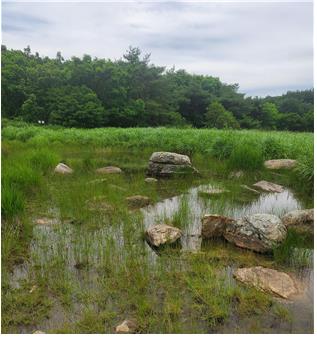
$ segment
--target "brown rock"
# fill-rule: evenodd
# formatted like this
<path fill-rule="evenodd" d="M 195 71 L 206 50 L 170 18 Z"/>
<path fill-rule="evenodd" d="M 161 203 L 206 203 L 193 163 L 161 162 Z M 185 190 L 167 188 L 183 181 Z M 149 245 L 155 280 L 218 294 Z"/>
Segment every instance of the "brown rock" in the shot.
<path fill-rule="evenodd" d="M 305 209 L 303 210 L 296 210 L 289 212 L 282 217 L 282 221 L 284 225 L 288 228 L 294 228 L 294 229 L 306 231 L 313 232 L 314 224 L 314 209 Z"/>
<path fill-rule="evenodd" d="M 265 191 L 270 192 L 275 192 L 280 193 L 284 191 L 284 188 L 280 185 L 276 184 L 263 180 L 258 182 L 252 185 L 259 188 L 260 188 Z"/>
<path fill-rule="evenodd" d="M 264 166 L 268 169 L 290 169 L 294 168 L 297 164 L 297 162 L 296 160 L 288 159 L 275 159 L 273 160 L 268 160 L 264 162 Z"/>
<path fill-rule="evenodd" d="M 243 268 L 237 269 L 234 273 L 234 277 L 241 282 L 254 287 L 262 291 L 267 292 L 272 294 L 286 299 L 298 293 L 298 290 L 294 281 L 288 274 L 274 270 L 258 266 L 256 267 L 247 268 Z"/>
<path fill-rule="evenodd" d="M 129 320 L 124 320 L 121 324 L 116 327 L 116 333 L 121 334 L 135 333 L 137 329 L 137 325 L 135 321 L 133 320 L 131 320 L 127 319 Z"/>
<path fill-rule="evenodd" d="M 122 173 L 122 171 L 119 167 L 111 166 L 107 166 L 109 167 L 104 167 L 96 169 L 96 173 L 101 174 L 111 174 Z"/>
<path fill-rule="evenodd" d="M 127 203 L 130 208 L 141 208 L 146 206 L 149 205 L 151 201 L 149 197 L 140 195 L 134 195 L 136 196 L 131 196 L 126 198 Z"/>
<path fill-rule="evenodd" d="M 145 234 L 146 238 L 150 245 L 157 247 L 164 244 L 170 244 L 175 242 L 181 237 L 182 233 L 180 229 L 164 224 L 159 224 L 151 226 L 149 229 L 148 228 Z"/>
<path fill-rule="evenodd" d="M 233 224 L 234 220 L 224 216 L 216 215 L 218 214 L 214 214 L 212 215 L 205 215 L 202 219 L 202 237 L 205 238 L 210 238 L 219 237 L 223 236 L 225 230 L 227 226 Z"/>

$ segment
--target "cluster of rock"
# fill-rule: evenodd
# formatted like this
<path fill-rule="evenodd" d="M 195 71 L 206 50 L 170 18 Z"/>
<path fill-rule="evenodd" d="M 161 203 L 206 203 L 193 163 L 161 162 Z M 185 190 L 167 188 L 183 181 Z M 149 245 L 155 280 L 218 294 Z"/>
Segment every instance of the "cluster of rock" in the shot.
<path fill-rule="evenodd" d="M 151 156 L 148 165 L 148 172 L 147 172 L 149 176 L 160 177 L 167 177 L 176 174 L 196 174 L 199 172 L 192 165 L 189 156 L 170 152 L 154 152 Z"/>

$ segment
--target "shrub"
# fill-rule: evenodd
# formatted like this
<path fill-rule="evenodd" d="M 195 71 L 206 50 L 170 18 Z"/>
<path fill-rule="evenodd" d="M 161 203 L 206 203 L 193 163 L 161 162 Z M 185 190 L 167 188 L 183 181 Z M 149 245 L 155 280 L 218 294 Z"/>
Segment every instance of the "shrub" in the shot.
<path fill-rule="evenodd" d="M 212 147 L 211 152 L 212 156 L 220 160 L 226 159 L 229 158 L 233 150 L 234 146 L 234 144 L 232 140 L 227 138 L 220 138 L 220 137 L 216 139 Z"/>
<path fill-rule="evenodd" d="M 244 142 L 235 146 L 230 156 L 228 161 L 228 165 L 229 169 L 255 170 L 263 168 L 263 156 L 261 147 L 258 146 L 258 144 L 249 142 Z"/>

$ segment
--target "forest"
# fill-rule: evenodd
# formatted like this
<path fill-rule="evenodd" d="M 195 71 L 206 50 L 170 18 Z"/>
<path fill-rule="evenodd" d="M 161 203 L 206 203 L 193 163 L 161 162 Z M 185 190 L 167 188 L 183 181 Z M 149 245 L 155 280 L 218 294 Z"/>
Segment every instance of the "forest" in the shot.
<path fill-rule="evenodd" d="M 151 63 L 149 54 L 143 54 L 139 48 L 130 47 L 121 59 L 115 60 L 96 58 L 86 55 L 65 60 L 59 51 L 54 58 L 44 57 L 32 52 L 29 46 L 22 50 L 10 50 L 2 44 L 2 118 L 22 120 L 26 122 L 84 128 L 111 127 L 148 127 L 165 126 L 227 129 L 257 129 L 270 130 L 313 131 L 313 114 L 314 94 L 313 89 L 298 91 L 290 91 L 281 96 L 251 97 L 239 92 L 239 84 L 225 84 L 218 77 L 191 74 L 184 70 L 168 69 Z"/>

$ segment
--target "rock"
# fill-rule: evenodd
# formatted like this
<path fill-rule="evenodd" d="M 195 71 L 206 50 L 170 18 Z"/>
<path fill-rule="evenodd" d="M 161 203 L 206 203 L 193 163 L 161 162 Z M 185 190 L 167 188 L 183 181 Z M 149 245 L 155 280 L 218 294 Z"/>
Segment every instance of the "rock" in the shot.
<path fill-rule="evenodd" d="M 64 174 L 71 174 L 73 173 L 73 169 L 72 169 L 65 164 L 64 163 L 60 163 L 55 167 L 54 171 L 55 173 Z"/>
<path fill-rule="evenodd" d="M 198 172 L 191 164 L 191 162 L 188 156 L 180 154 L 168 152 L 156 152 L 151 155 L 148 166 L 148 175 L 153 176 L 170 176 L 176 174 L 197 174 Z"/>
<path fill-rule="evenodd" d="M 274 295 L 287 299 L 299 292 L 294 281 L 288 274 L 271 269 L 266 268 L 259 266 L 255 267 L 247 268 L 243 268 L 237 269 L 234 273 L 234 277 L 241 282 L 254 287 L 261 290 L 261 291 L 268 292 Z"/>
<path fill-rule="evenodd" d="M 255 193 L 260 194 L 260 192 L 254 189 L 253 189 L 246 185 L 241 185 L 241 187 L 245 189 Z"/>
<path fill-rule="evenodd" d="M 305 209 L 303 210 L 296 210 L 289 212 L 282 217 L 282 221 L 284 225 L 288 228 L 294 228 L 298 230 L 301 230 L 313 232 L 314 216 L 314 209 Z"/>
<path fill-rule="evenodd" d="M 150 160 L 151 162 L 167 164 L 182 165 L 191 165 L 191 163 L 190 159 L 187 155 L 177 154 L 179 153 L 165 152 L 155 152 L 151 155 Z"/>
<path fill-rule="evenodd" d="M 38 330 L 37 330 L 32 333 L 34 334 L 46 334 L 46 332 Z"/>
<path fill-rule="evenodd" d="M 133 320 L 124 320 L 121 324 L 117 326 L 115 331 L 119 334 L 128 333 L 135 333 L 137 329 L 137 325 L 135 321 Z"/>
<path fill-rule="evenodd" d="M 234 221 L 235 220 L 226 217 L 215 214 L 210 214 L 212 215 L 205 215 L 202 219 L 202 237 L 207 239 L 208 238 L 222 237 L 227 226 L 227 225 L 231 225 Z"/>
<path fill-rule="evenodd" d="M 225 189 L 211 188 L 209 188 L 204 190 L 199 191 L 199 194 L 206 195 L 215 195 L 225 193 L 230 191 Z"/>
<path fill-rule="evenodd" d="M 44 226 L 50 226 L 56 224 L 58 224 L 58 221 L 55 217 L 55 219 L 44 217 L 43 218 L 39 218 L 35 220 L 35 224 L 37 225 Z"/>
<path fill-rule="evenodd" d="M 149 177 L 147 178 L 145 178 L 145 182 L 150 183 L 154 183 L 159 181 L 155 178 Z"/>
<path fill-rule="evenodd" d="M 104 167 L 96 169 L 96 173 L 101 174 L 111 174 L 122 173 L 122 171 L 119 167 L 111 166 L 107 166 L 109 167 Z"/>
<path fill-rule="evenodd" d="M 145 234 L 146 235 L 146 239 L 151 246 L 158 247 L 164 244 L 170 244 L 175 242 L 181 237 L 182 233 L 180 229 L 164 224 L 158 224 L 152 226 L 148 229 L 147 230 Z"/>
<path fill-rule="evenodd" d="M 129 207 L 134 208 L 141 208 L 146 206 L 150 204 L 151 202 L 150 198 L 146 196 L 138 195 L 134 195 L 136 196 L 131 196 L 126 198 L 126 200 L 128 204 Z"/>
<path fill-rule="evenodd" d="M 279 217 L 269 214 L 256 214 L 241 218 L 226 227 L 224 234 L 225 239 L 239 247 L 249 249 L 258 252 L 263 253 L 272 251 L 273 248 L 281 243 L 286 238 L 287 231 Z"/>
<path fill-rule="evenodd" d="M 290 169 L 294 168 L 297 164 L 297 162 L 296 160 L 288 159 L 275 159 L 273 160 L 268 160 L 264 162 L 264 166 L 268 169 Z"/>
<path fill-rule="evenodd" d="M 260 188 L 265 191 L 270 192 L 275 192 L 280 193 L 284 191 L 284 188 L 280 185 L 269 182 L 263 180 L 256 183 L 252 185 L 259 188 Z"/>

